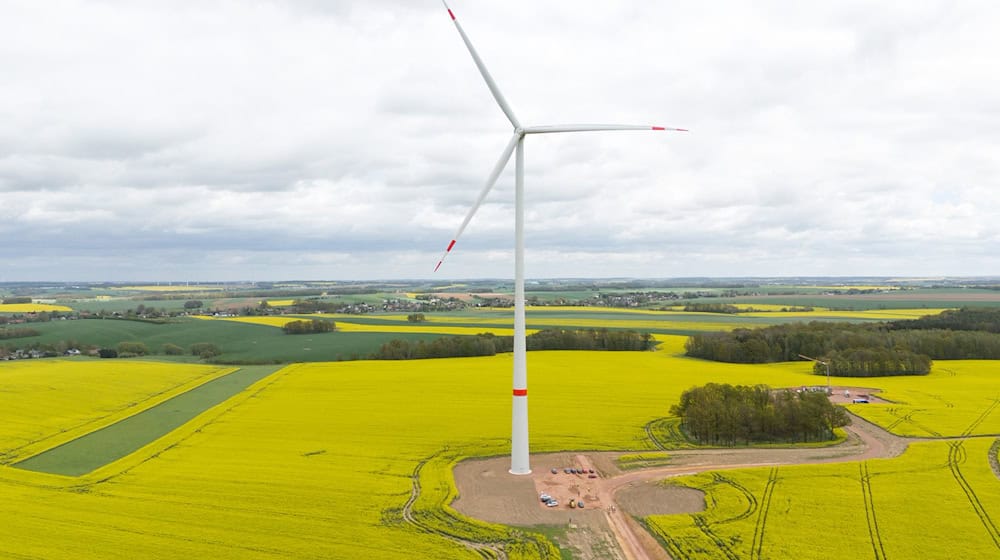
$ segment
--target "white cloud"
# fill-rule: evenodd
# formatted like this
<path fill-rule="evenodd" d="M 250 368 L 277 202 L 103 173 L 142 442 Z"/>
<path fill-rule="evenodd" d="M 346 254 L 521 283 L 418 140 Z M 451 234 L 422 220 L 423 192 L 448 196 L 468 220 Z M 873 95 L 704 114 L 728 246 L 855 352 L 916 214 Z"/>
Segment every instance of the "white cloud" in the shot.
<path fill-rule="evenodd" d="M 1000 41 L 993 28 L 998 9 L 988 2 L 837 3 L 731 2 L 708 4 L 455 1 L 452 6 L 522 123 L 645 122 L 690 128 L 691 134 L 613 133 L 529 137 L 526 144 L 528 272 L 531 276 L 657 276 L 815 274 L 996 275 L 1000 261 L 1000 162 L 1000 75 L 992 69 Z M 0 8 L 0 68 L 0 231 L 6 279 L 149 279 L 426 278 L 510 136 L 510 125 L 496 106 L 440 2 L 173 2 L 63 1 L 56 5 L 14 1 Z M 439 274 L 457 277 L 510 277 L 513 175 L 507 170 Z"/>

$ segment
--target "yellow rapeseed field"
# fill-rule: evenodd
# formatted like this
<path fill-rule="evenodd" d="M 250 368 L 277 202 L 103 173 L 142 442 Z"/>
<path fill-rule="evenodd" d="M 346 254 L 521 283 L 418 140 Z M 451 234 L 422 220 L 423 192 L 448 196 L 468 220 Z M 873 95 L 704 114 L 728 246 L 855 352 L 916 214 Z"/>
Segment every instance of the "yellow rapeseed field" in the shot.
<path fill-rule="evenodd" d="M 473 335 L 487 332 L 502 336 L 509 336 L 513 334 L 513 328 L 487 326 L 477 327 L 452 326 L 447 324 L 429 323 L 381 324 L 351 323 L 350 319 L 357 319 L 357 316 L 323 314 L 306 317 L 288 316 L 233 317 L 218 319 L 231 321 L 271 326 L 280 328 L 290 322 L 315 318 L 334 318 L 339 332 L 378 332 L 401 333 L 431 333 L 445 335 Z M 528 330 L 529 334 L 536 331 Z"/>
<path fill-rule="evenodd" d="M 0 517 L 0 542 L 17 542 L 17 554 L 44 558 L 135 557 L 184 558 L 478 558 L 477 554 L 442 537 L 424 534 L 402 520 L 401 509 L 412 489 L 411 476 L 419 464 L 443 451 L 501 453 L 509 433 L 511 356 L 403 362 L 353 362 L 292 365 L 236 398 L 199 417 L 183 429 L 68 486 L 65 478 L 0 467 Z M 677 359 L 666 353 L 541 352 L 530 355 L 533 450 L 648 448 L 642 425 L 664 414 L 679 391 L 707 376 L 720 380 L 797 384 L 803 376 L 786 367 L 719 365 Z"/>
<path fill-rule="evenodd" d="M 270 326 L 279 328 L 283 327 L 288 323 L 295 321 L 303 320 L 303 317 L 289 316 L 244 316 L 236 317 L 216 318 L 204 316 L 199 316 L 199 318 L 211 320 L 221 320 Z"/>
<path fill-rule="evenodd" d="M 878 387 L 885 390 L 877 395 L 892 400 L 893 404 L 859 404 L 850 406 L 852 411 L 900 435 L 924 437 L 994 434 L 1000 434 L 1000 360 L 939 360 L 934 363 L 931 373 L 925 376 L 902 376 L 862 379 L 853 378 L 858 385 Z M 840 378 L 839 382 L 848 383 L 850 379 Z"/>
<path fill-rule="evenodd" d="M 420 323 L 409 325 L 375 325 L 359 323 L 352 323 L 342 320 L 337 322 L 337 330 L 345 332 L 382 332 L 405 333 L 431 333 L 445 335 L 474 335 L 484 333 L 490 333 L 500 336 L 513 336 L 513 329 L 509 328 L 492 326 L 476 327 L 450 326 L 446 324 L 426 323 Z M 526 333 L 531 334 L 537 329 L 527 329 Z"/>
<path fill-rule="evenodd" d="M 137 452 L 81 478 L 46 475 L 0 466 L 0 552 L 19 558 L 352 558 L 395 559 L 482 558 L 479 554 L 440 534 L 503 542 L 516 537 L 504 527 L 462 519 L 445 505 L 455 492 L 447 472 L 463 456 L 504 454 L 509 440 L 512 356 L 508 354 L 482 358 L 294 364 L 285 368 Z M 963 558 L 990 557 L 989 519 L 1000 519 L 1000 486 L 985 459 L 992 437 L 961 443 L 942 441 L 918 445 L 895 460 L 725 472 L 725 480 L 705 474 L 683 482 L 709 491 L 710 510 L 698 517 L 653 517 L 649 521 L 665 542 L 693 558 L 849 558 L 873 556 L 873 545 L 885 548 L 880 558 L 936 557 L 950 544 Z M 684 389 L 709 382 L 795 386 L 824 383 L 806 363 L 751 365 L 723 364 L 681 357 L 684 337 L 658 336 L 662 343 L 657 352 L 534 352 L 528 355 L 532 451 L 632 449 L 636 458 L 661 460 L 646 436 L 644 425 L 667 414 Z M 992 376 L 977 363 L 938 363 L 932 376 L 900 379 L 887 395 L 916 383 L 916 391 L 948 398 L 939 381 L 952 369 L 956 383 Z M 992 420 L 977 403 L 975 418 L 957 403 L 934 412 L 966 430 L 981 416 L 984 427 Z M 548 548 L 544 540 L 528 536 L 516 556 L 532 559 Z M 415 477 L 420 481 L 421 496 L 410 503 Z M 24 403 L 47 399 L 40 389 Z M 878 536 L 871 536 L 869 519 L 877 519 Z M 887 405 L 857 405 L 871 412 Z M 879 385 L 897 379 L 864 380 Z"/>
<path fill-rule="evenodd" d="M 123 417 L 147 408 L 187 389 L 233 370 L 226 367 L 130 361 L 24 360 L 0 362 L 0 407 L 4 418 L 0 425 L 0 464 L 8 464 L 117 421 Z"/>
<path fill-rule="evenodd" d="M 50 312 L 69 312 L 73 309 L 67 306 L 50 304 L 30 303 L 32 304 L 0 304 L 0 313 L 27 313 Z"/>
<path fill-rule="evenodd" d="M 832 558 L 996 558 L 999 552 L 996 520 L 1000 515 L 1000 483 L 984 458 L 994 438 L 983 438 L 959 442 L 915 443 L 898 459 L 803 466 L 787 466 L 708 473 L 666 481 L 705 490 L 708 507 L 704 513 L 689 515 L 654 516 L 647 518 L 650 527 L 665 541 L 674 557 L 701 560 L 728 558 L 788 558 L 826 560 Z"/>

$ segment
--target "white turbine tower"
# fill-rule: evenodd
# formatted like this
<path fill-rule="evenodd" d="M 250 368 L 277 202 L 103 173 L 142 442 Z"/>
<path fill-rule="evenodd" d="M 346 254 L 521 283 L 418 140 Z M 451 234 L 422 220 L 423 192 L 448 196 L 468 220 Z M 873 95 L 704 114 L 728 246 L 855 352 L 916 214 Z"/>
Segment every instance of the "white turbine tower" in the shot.
<path fill-rule="evenodd" d="M 541 126 L 522 126 L 493 79 L 446 1 L 442 0 L 454 24 L 494 98 L 514 128 L 512 137 L 495 165 L 478 197 L 459 227 L 434 270 L 437 271 L 495 183 L 515 150 L 515 297 L 514 348 L 511 459 L 510 473 L 518 475 L 530 474 L 528 433 L 526 335 L 524 287 L 524 208 L 523 203 L 524 137 L 531 134 L 594 131 L 627 130 L 686 131 L 685 129 L 645 125 L 593 124 L 551 125 Z"/>

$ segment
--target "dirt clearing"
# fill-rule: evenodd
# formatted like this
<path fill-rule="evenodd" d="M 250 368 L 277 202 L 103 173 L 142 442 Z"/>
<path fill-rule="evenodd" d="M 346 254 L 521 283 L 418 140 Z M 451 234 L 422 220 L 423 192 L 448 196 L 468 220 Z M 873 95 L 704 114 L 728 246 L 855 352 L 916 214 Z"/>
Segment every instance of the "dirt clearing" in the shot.
<path fill-rule="evenodd" d="M 669 559 L 660 545 L 634 518 L 658 514 L 695 513 L 705 509 L 704 495 L 698 490 L 660 485 L 663 479 L 706 471 L 749 467 L 865 460 L 878 457 L 895 457 L 902 453 L 910 440 L 893 435 L 862 419 L 852 415 L 853 424 L 848 426 L 848 439 L 839 445 L 823 448 L 755 449 L 703 449 L 671 451 L 669 466 L 622 472 L 615 466 L 616 452 L 566 452 L 532 456 L 533 474 L 521 476 L 511 475 L 508 471 L 510 460 L 508 456 L 462 462 L 453 469 L 459 497 L 450 505 L 465 515 L 491 522 L 520 527 L 561 526 L 566 528 L 559 541 L 560 545 L 573 550 L 576 558 L 585 559 Z M 543 493 L 559 503 L 550 507 L 541 498 Z M 845 388 L 850 391 L 873 391 L 861 388 Z"/>

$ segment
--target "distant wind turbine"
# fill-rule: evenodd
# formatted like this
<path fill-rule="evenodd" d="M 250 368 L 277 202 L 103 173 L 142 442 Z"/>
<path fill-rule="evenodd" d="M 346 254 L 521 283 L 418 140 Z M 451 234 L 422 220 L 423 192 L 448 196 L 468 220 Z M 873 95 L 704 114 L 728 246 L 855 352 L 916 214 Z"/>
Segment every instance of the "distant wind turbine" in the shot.
<path fill-rule="evenodd" d="M 686 129 L 646 125 L 601 124 L 574 124 L 566 125 L 522 126 L 501 92 L 446 1 L 442 1 L 454 24 L 494 98 L 514 128 L 513 134 L 487 179 L 486 183 L 456 232 L 434 270 L 438 270 L 494 185 L 515 150 L 515 301 L 513 385 L 511 459 L 510 473 L 518 475 L 530 474 L 528 430 L 525 305 L 524 290 L 524 208 L 523 204 L 524 152 L 524 137 L 530 134 L 621 130 L 686 131 Z"/>

